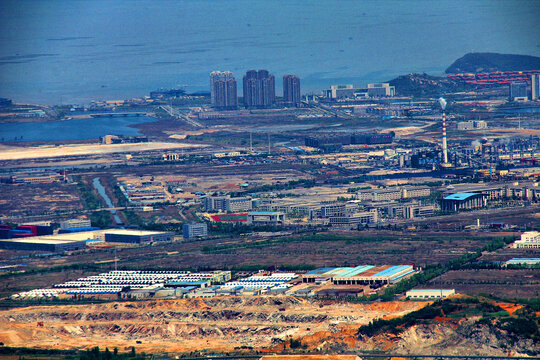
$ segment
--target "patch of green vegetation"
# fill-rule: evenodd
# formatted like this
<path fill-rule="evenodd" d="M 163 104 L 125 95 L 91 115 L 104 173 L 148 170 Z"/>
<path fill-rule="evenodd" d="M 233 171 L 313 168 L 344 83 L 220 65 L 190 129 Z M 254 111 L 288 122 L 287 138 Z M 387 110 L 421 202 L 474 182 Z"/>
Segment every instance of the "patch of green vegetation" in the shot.
<path fill-rule="evenodd" d="M 83 204 L 86 209 L 98 209 L 102 207 L 102 203 L 99 200 L 95 195 L 91 186 L 79 177 L 75 180 L 77 183 L 77 189 L 80 195 L 81 200 Z"/>
<path fill-rule="evenodd" d="M 532 339 L 536 341 L 540 341 L 539 322 L 538 317 L 534 317 L 530 316 L 526 317 L 524 316 L 520 316 L 516 318 L 509 318 L 497 319 L 495 326 L 496 328 L 505 330 L 511 334 L 519 337 L 523 337 Z"/>
<path fill-rule="evenodd" d="M 112 222 L 111 216 L 109 211 L 105 210 L 101 211 L 93 212 L 89 217 L 91 221 L 91 225 L 96 227 L 105 228 L 110 226 Z"/>
<path fill-rule="evenodd" d="M 127 223 L 128 224 L 133 225 L 137 225 L 141 227 L 145 227 L 145 223 L 144 221 L 134 210 L 130 209 L 124 209 L 126 210 L 122 210 L 122 212 L 124 216 Z M 179 231 L 177 228 L 175 231 Z M 154 230 L 158 230 L 156 229 L 151 229 Z M 169 231 L 171 230 L 166 230 Z"/>
<path fill-rule="evenodd" d="M 423 320 L 430 320 L 443 315 L 441 309 L 434 306 L 429 306 L 429 305 L 416 311 L 410 313 L 400 318 L 396 318 L 387 320 L 381 319 L 375 319 L 367 325 L 361 326 L 358 331 L 358 334 L 371 337 L 380 333 L 386 333 L 399 334 L 407 328 L 419 323 Z"/>
<path fill-rule="evenodd" d="M 131 347 L 131 351 L 124 353 L 119 352 L 118 348 L 114 348 L 112 352 L 107 348 L 102 352 L 98 346 L 85 351 L 81 350 L 70 350 L 48 349 L 40 349 L 21 347 L 10 347 L 2 346 L 0 349 L 0 356 L 19 356 L 19 358 L 28 359 L 68 359 L 91 360 L 109 360 L 140 359 L 144 359 L 148 357 L 144 352 L 140 354 L 136 353 L 135 347 Z"/>
<path fill-rule="evenodd" d="M 423 323 L 429 323 L 438 317 L 457 321 L 465 317 L 476 316 L 482 316 L 486 318 L 508 317 L 509 314 L 500 307 L 485 301 L 481 301 L 477 298 L 457 298 L 455 299 L 446 299 L 437 301 L 416 311 L 410 313 L 402 317 L 387 320 L 377 319 L 366 325 L 361 326 L 358 331 L 358 334 L 370 337 L 382 333 L 386 333 L 399 334 L 411 326 Z M 532 331 L 529 323 L 527 323 L 526 333 Z"/>
<path fill-rule="evenodd" d="M 110 183 L 109 184 L 113 192 L 114 197 L 116 200 L 116 205 L 120 207 L 125 207 L 130 205 L 128 200 L 114 179 L 111 179 Z"/>

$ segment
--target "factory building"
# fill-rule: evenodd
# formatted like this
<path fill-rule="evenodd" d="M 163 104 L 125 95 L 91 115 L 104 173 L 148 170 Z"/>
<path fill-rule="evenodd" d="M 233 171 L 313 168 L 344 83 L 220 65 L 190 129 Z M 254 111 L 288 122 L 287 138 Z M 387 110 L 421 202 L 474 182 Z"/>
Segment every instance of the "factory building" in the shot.
<path fill-rule="evenodd" d="M 487 129 L 488 127 L 487 122 L 482 120 L 471 120 L 467 121 L 459 122 L 457 124 L 457 130 L 464 131 L 480 129 Z"/>
<path fill-rule="evenodd" d="M 525 266 L 539 265 L 540 263 L 540 258 L 513 258 L 505 262 L 503 266 L 514 265 L 527 265 Z"/>
<path fill-rule="evenodd" d="M 406 297 L 412 300 L 425 300 L 438 299 L 445 298 L 452 295 L 455 295 L 455 289 L 414 289 L 406 292 Z"/>
<path fill-rule="evenodd" d="M 33 235 L 37 236 L 42 235 L 52 235 L 53 233 L 53 229 L 49 222 L 49 225 L 36 223 L 35 224 L 31 223 L 25 223 L 27 224 L 23 224 L 16 227 L 16 230 L 22 230 L 31 231 Z"/>
<path fill-rule="evenodd" d="M 267 211 L 269 212 L 261 211 L 256 212 L 249 212 L 247 215 L 247 225 L 265 225 L 280 226 L 284 226 L 286 218 L 284 213 L 280 212 L 275 212 Z"/>
<path fill-rule="evenodd" d="M 103 273 L 55 285 L 51 288 L 43 289 L 37 289 L 13 295 L 12 298 L 58 297 L 63 295 L 100 296 L 120 295 L 124 298 L 138 298 L 182 296 L 188 292 L 218 283 L 223 283 L 231 279 L 231 272 L 218 270 L 211 272 L 193 273 L 186 271 L 125 271 L 115 270 L 107 273 Z"/>
<path fill-rule="evenodd" d="M 55 253 L 69 251 L 85 249 L 87 241 L 91 240 L 95 240 L 98 238 L 98 234 L 91 232 L 79 232 L 75 233 L 71 233 L 52 235 L 36 236 L 14 239 L 4 240 L 0 240 L 0 248 L 5 249 L 20 250 L 53 252 Z"/>
<path fill-rule="evenodd" d="M 101 228 L 97 227 L 87 226 L 89 227 L 84 227 L 66 228 L 67 229 L 62 228 L 58 230 L 58 234 L 76 233 L 79 232 L 88 232 L 100 230 L 100 229 Z"/>
<path fill-rule="evenodd" d="M 449 195 L 441 200 L 441 210 L 443 211 L 454 212 L 462 210 L 470 209 L 474 209 L 483 207 L 487 205 L 487 199 L 483 194 L 479 193 L 458 193 Z"/>
<path fill-rule="evenodd" d="M 536 231 L 530 231 L 528 232 L 524 232 L 521 236 L 520 240 L 518 240 L 513 243 L 513 247 L 515 248 L 524 249 L 540 249 L 540 232 Z"/>
<path fill-rule="evenodd" d="M 188 224 L 184 224 L 182 228 L 183 231 L 183 235 L 184 239 L 193 239 L 206 237 L 208 235 L 207 224 L 205 223 L 190 223 Z"/>
<path fill-rule="evenodd" d="M 170 232 L 148 231 L 131 230 L 119 229 L 112 229 L 104 231 L 104 238 L 105 242 L 118 243 L 132 243 L 136 244 L 156 242 L 166 241 L 170 241 L 174 240 L 174 233 Z"/>
<path fill-rule="evenodd" d="M 329 135 L 314 137 L 305 137 L 305 146 L 319 148 L 326 151 L 333 151 L 341 149 L 345 145 L 362 145 L 391 144 L 393 141 L 395 134 L 394 132 L 384 133 L 385 134 L 377 133 L 355 133 L 347 135 L 335 135 L 327 136 Z"/>
<path fill-rule="evenodd" d="M 394 266 L 388 265 L 379 266 L 367 265 L 362 265 L 355 267 L 323 268 L 314 270 L 307 273 L 302 276 L 302 282 L 307 283 L 315 283 L 320 284 L 331 281 L 335 285 L 366 285 L 378 283 L 379 284 L 388 284 L 395 283 L 402 280 L 416 272 L 412 265 L 398 265 Z"/>

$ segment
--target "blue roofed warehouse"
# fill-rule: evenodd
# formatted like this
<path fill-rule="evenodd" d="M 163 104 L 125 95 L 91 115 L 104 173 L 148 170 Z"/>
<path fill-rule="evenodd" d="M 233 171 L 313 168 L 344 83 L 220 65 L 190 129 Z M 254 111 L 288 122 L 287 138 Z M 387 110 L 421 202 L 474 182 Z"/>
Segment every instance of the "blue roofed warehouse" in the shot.
<path fill-rule="evenodd" d="M 487 200 L 485 195 L 481 193 L 456 193 L 444 197 L 441 201 L 441 210 L 449 212 L 455 212 L 466 209 L 472 209 L 479 208 L 483 207 L 487 205 Z"/>

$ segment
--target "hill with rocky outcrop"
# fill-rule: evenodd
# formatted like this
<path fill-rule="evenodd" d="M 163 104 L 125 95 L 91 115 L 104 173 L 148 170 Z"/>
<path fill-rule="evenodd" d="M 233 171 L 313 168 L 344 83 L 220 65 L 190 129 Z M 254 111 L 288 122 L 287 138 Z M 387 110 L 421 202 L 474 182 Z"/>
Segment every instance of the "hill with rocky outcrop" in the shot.
<path fill-rule="evenodd" d="M 391 86 L 395 86 L 397 94 L 402 96 L 423 97 L 436 97 L 444 95 L 444 94 L 473 89 L 474 87 L 468 84 L 454 80 L 454 79 L 429 75 L 425 73 L 410 73 L 412 74 L 403 75 L 389 81 Z"/>
<path fill-rule="evenodd" d="M 458 59 L 445 70 L 446 74 L 469 73 L 488 72 L 507 71 L 540 70 L 540 57 L 525 55 L 504 54 L 494 53 L 469 53 Z"/>

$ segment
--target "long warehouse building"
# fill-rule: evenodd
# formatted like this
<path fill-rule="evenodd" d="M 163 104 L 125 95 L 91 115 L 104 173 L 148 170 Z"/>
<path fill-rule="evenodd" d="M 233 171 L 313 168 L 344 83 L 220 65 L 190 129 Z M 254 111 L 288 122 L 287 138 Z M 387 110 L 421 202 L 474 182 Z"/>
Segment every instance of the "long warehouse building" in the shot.
<path fill-rule="evenodd" d="M 23 238 L 0 240 L 0 248 L 5 249 L 37 251 L 61 252 L 85 249 L 86 247 L 86 242 L 90 240 L 96 240 L 99 236 L 94 232 L 79 232 L 77 233 L 70 233 L 51 235 L 27 237 Z"/>
<path fill-rule="evenodd" d="M 35 236 L 21 238 L 0 240 L 0 249 L 39 251 L 60 252 L 85 249 L 87 241 L 92 241 L 99 240 L 111 243 L 125 243 L 136 244 L 157 242 L 174 240 L 174 232 L 147 231 L 118 229 L 109 229 L 107 230 L 85 231 L 80 232 L 60 233 L 55 235 Z"/>
<path fill-rule="evenodd" d="M 365 285 L 377 283 L 386 284 L 396 283 L 415 273 L 415 271 L 412 265 L 385 265 L 381 266 L 365 265 L 354 267 L 326 268 L 314 270 L 303 275 L 303 282 L 308 283 L 313 282 L 318 283 L 326 281 L 330 281 L 336 285 Z"/>
<path fill-rule="evenodd" d="M 120 243 L 134 243 L 138 244 L 165 241 L 170 241 L 174 240 L 174 232 L 146 231 L 132 230 L 116 229 L 112 229 L 104 231 L 104 238 L 105 242 Z"/>

